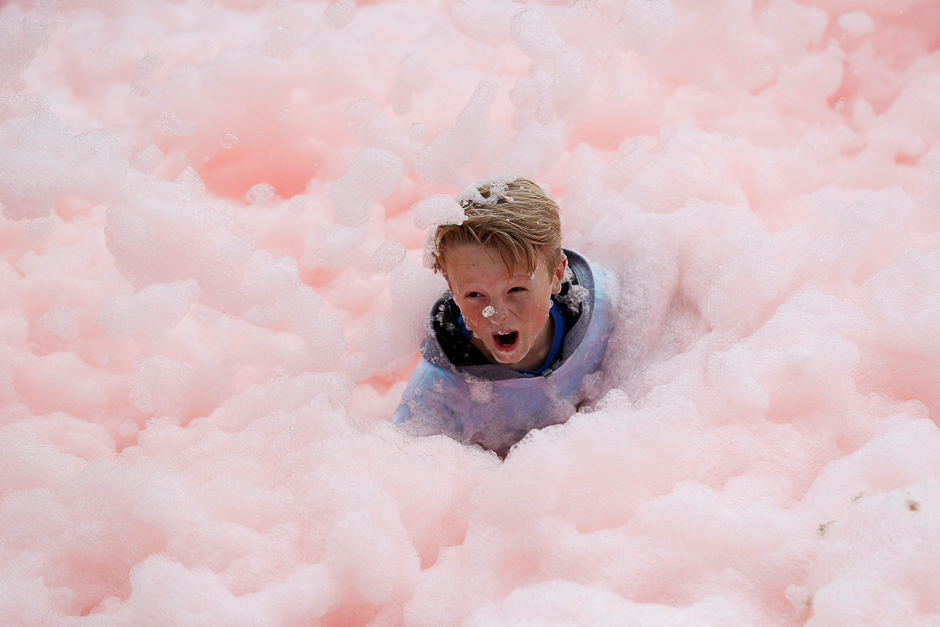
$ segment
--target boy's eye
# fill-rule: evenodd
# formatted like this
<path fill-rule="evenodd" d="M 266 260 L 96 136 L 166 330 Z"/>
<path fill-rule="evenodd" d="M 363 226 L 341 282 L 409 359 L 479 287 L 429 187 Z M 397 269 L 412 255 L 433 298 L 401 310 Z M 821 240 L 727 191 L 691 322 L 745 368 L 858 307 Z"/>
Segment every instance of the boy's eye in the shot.
<path fill-rule="evenodd" d="M 526 288 L 522 287 L 514 287 L 509 290 L 511 293 L 514 292 L 525 292 L 526 290 Z"/>
<path fill-rule="evenodd" d="M 483 295 L 481 293 L 475 292 L 470 292 L 465 295 L 465 297 L 470 298 L 475 298 L 480 297 Z"/>

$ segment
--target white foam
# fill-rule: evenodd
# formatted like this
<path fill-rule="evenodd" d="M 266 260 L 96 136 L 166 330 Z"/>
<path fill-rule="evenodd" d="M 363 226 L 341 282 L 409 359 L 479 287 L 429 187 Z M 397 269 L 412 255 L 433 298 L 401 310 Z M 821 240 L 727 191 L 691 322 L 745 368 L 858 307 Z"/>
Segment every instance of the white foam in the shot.
<path fill-rule="evenodd" d="M 79 317 L 81 310 L 62 305 L 55 305 L 39 318 L 39 322 L 46 330 L 67 340 L 75 340 L 78 336 Z"/>
<path fill-rule="evenodd" d="M 434 81 L 433 65 L 423 51 L 419 50 L 406 55 L 400 62 L 394 88 L 390 97 L 396 113 L 403 114 L 411 111 L 414 96 L 424 92 L 432 86 Z"/>
<path fill-rule="evenodd" d="M 123 193 L 130 152 L 125 140 L 119 135 L 99 131 L 72 135 L 59 118 L 50 111 L 48 101 L 38 97 L 0 94 L 0 112 L 4 118 L 0 124 L 0 141 L 5 157 L 5 165 L 0 171 L 0 201 L 6 219 L 47 218 L 58 196 L 65 194 L 78 194 L 100 202 L 117 201 Z M 24 136 L 32 139 L 23 142 Z"/>
<path fill-rule="evenodd" d="M 153 51 L 148 53 L 134 63 L 133 70 L 134 70 L 130 85 L 132 93 L 139 97 L 146 97 L 150 92 L 150 88 L 144 82 L 154 71 L 162 65 L 165 59 L 164 55 L 158 52 Z"/>
<path fill-rule="evenodd" d="M 416 167 L 420 175 L 431 182 L 459 189 L 466 184 L 465 166 L 470 163 L 481 149 L 484 141 L 488 138 L 486 131 L 490 107 L 495 99 L 498 88 L 494 82 L 487 81 L 479 84 L 467 105 L 447 128 L 434 138 L 418 155 Z"/>
<path fill-rule="evenodd" d="M 829 21 L 829 14 L 823 9 L 805 5 L 789 0 L 773 0 L 765 10 L 760 14 L 759 23 L 761 33 L 780 42 L 781 46 L 788 52 L 795 53 L 804 51 L 809 44 L 819 42 L 825 31 Z"/>
<path fill-rule="evenodd" d="M 619 44 L 623 49 L 635 51 L 644 56 L 652 55 L 668 45 L 676 31 L 676 12 L 670 0 L 627 0 L 623 7 L 619 29 Z"/>
<path fill-rule="evenodd" d="M 321 224 L 316 226 L 315 257 L 330 267 L 346 267 L 350 262 L 350 252 L 365 240 L 365 230 L 361 228 L 351 228 L 339 225 L 329 224 Z"/>
<path fill-rule="evenodd" d="M 434 194 L 411 207 L 414 214 L 414 224 L 416 228 L 423 229 L 433 225 L 462 224 L 466 219 L 463 208 L 452 196 L 445 194 Z"/>
<path fill-rule="evenodd" d="M 50 34 L 46 22 L 35 15 L 27 15 L 22 17 L 8 16 L 0 16 L 0 41 L 4 41 L 0 49 L 0 88 L 5 89 L 22 90 L 25 84 L 21 76 L 22 73 L 47 43 Z"/>
<path fill-rule="evenodd" d="M 164 135 L 173 136 L 184 136 L 191 135 L 195 130 L 196 126 L 195 122 L 182 119 L 177 113 L 163 111 L 157 117 L 157 124 L 160 130 Z"/>
<path fill-rule="evenodd" d="M 514 14 L 510 22 L 510 33 L 515 44 L 526 54 L 536 60 L 541 60 L 553 57 L 559 53 L 564 45 L 563 40 L 559 37 L 554 24 L 550 18 L 536 9 L 526 7 Z"/>
<path fill-rule="evenodd" d="M 296 214 L 302 214 L 307 208 L 307 204 L 303 196 L 299 195 L 295 195 L 288 201 L 287 206 L 288 210 Z"/>
<path fill-rule="evenodd" d="M 40 217 L 28 221 L 25 228 L 27 236 L 34 242 L 39 242 L 47 238 L 56 228 L 56 224 L 53 219 L 46 217 Z"/>
<path fill-rule="evenodd" d="M 401 244 L 387 239 L 373 254 L 372 259 L 373 265 L 380 274 L 386 275 L 403 262 L 406 256 L 406 248 Z"/>
<path fill-rule="evenodd" d="M 403 163 L 401 158 L 387 149 L 379 148 L 365 148 L 356 155 L 343 174 L 330 188 L 330 199 L 333 205 L 335 220 L 342 225 L 352 227 L 360 226 L 368 219 L 372 202 L 383 200 L 393 193 L 398 186 L 403 173 Z"/>
<path fill-rule="evenodd" d="M 329 28 L 336 30 L 342 29 L 348 26 L 352 21 L 355 15 L 356 3 L 352 0 L 335 0 L 326 7 L 323 11 L 323 19 Z"/>
<path fill-rule="evenodd" d="M 132 364 L 134 374 L 128 380 L 131 405 L 145 413 L 162 415 L 173 415 L 178 399 L 185 397 L 192 387 L 195 370 L 192 364 L 176 361 L 161 355 L 153 355 L 145 359 L 137 360 Z"/>
<path fill-rule="evenodd" d="M 251 186 L 245 195 L 245 201 L 253 205 L 264 206 L 275 196 L 276 192 L 275 188 L 270 183 L 262 182 Z"/>
<path fill-rule="evenodd" d="M 110 338 L 116 341 L 124 341 L 135 335 L 152 344 L 159 343 L 165 333 L 177 325 L 189 310 L 190 303 L 200 295 L 199 284 L 194 278 L 167 284 L 153 284 L 132 295 L 116 295 L 107 298 L 99 304 L 95 318 L 97 323 Z"/>
<path fill-rule="evenodd" d="M 852 35 L 857 37 L 872 33 L 874 30 L 874 22 L 867 12 L 861 10 L 844 13 L 838 16 L 837 22 L 843 30 Z"/>

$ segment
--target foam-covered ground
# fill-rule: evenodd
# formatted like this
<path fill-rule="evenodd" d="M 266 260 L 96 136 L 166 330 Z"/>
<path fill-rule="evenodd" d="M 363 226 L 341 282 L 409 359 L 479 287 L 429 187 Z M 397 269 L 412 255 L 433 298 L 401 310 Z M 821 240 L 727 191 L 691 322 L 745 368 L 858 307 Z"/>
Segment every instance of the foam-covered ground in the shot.
<path fill-rule="evenodd" d="M 607 0 L 517 3 L 504 0 L 303 1 L 299 0 L 9 0 L 0 6 L 0 567 L 0 625 L 107 626 L 762 625 L 934 625 L 940 622 L 940 7 L 936 0 Z M 505 460 L 443 438 L 409 439 L 388 422 L 416 358 L 425 316 L 444 283 L 421 266 L 423 233 L 447 204 L 421 201 L 504 171 L 546 182 L 563 209 L 565 243 L 619 275 L 619 310 L 599 406 L 523 440 Z"/>

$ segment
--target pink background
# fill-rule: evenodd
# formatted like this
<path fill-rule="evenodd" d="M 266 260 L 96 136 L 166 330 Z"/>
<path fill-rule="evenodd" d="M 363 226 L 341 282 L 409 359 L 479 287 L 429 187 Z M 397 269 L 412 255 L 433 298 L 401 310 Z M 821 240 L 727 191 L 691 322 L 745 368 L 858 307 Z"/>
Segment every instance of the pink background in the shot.
<path fill-rule="evenodd" d="M 782 625 L 934 625 L 940 621 L 940 51 L 940 4 L 935 0 L 671 0 L 313 2 L 298 0 L 14 0 L 0 4 L 0 509 L 0 624 L 101 626 Z M 596 407 L 524 440 L 505 461 L 441 437 L 410 440 L 388 423 L 417 355 L 427 313 L 444 284 L 421 265 L 425 226 L 447 214 L 437 194 L 456 194 L 476 179 L 509 171 L 545 182 L 562 207 L 565 243 L 618 275 L 616 327 L 602 385 L 612 389 Z"/>

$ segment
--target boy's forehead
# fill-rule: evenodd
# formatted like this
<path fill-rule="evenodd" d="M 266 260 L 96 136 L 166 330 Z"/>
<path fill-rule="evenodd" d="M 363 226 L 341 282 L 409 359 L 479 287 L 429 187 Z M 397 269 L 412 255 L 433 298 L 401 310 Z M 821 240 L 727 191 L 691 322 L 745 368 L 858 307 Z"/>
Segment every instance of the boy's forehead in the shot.
<path fill-rule="evenodd" d="M 524 259 L 516 261 L 513 275 L 511 275 L 497 248 L 486 248 L 476 245 L 462 245 L 453 248 L 446 257 L 444 263 L 445 273 L 449 280 L 457 278 L 479 278 L 508 280 L 513 278 L 529 276 Z"/>

